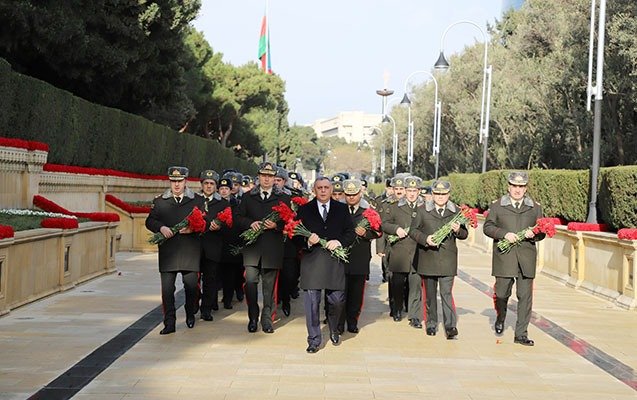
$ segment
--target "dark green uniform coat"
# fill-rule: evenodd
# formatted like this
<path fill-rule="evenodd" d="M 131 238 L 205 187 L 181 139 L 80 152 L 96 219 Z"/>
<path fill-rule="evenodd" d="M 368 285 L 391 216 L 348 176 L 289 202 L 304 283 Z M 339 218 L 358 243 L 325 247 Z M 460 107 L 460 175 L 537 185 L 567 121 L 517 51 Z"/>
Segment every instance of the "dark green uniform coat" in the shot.
<path fill-rule="evenodd" d="M 415 254 L 417 243 L 410 237 L 408 236 L 397 241 L 393 244 L 389 245 L 390 249 L 387 265 L 389 271 L 406 273 L 410 272 Z M 387 235 L 395 235 L 399 227 L 405 229 L 410 227 L 412 223 L 412 219 L 416 217 L 417 211 L 410 208 L 405 197 L 390 205 L 382 224 L 382 230 Z M 422 200 L 418 198 L 417 205 L 423 205 Z"/>
<path fill-rule="evenodd" d="M 543 216 L 540 204 L 527 197 L 522 200 L 520 208 L 516 209 L 513 205 L 509 196 L 505 196 L 491 203 L 486 221 L 483 227 L 483 231 L 485 235 L 494 239 L 492 270 L 492 276 L 513 278 L 518 276 L 520 270 L 525 278 L 534 278 L 536 274 L 536 242 L 544 239 L 545 234 L 538 234 L 532 239 L 524 239 L 507 253 L 503 253 L 497 249 L 498 242 L 504 239 L 505 234 L 509 232 L 516 233 L 535 225 L 538 218 Z"/>

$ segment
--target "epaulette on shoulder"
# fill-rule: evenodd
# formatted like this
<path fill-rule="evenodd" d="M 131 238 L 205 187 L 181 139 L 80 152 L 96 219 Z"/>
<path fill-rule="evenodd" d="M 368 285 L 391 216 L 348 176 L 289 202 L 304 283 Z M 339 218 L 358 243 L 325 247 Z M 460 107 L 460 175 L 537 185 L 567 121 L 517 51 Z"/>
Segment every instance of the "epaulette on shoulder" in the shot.
<path fill-rule="evenodd" d="M 162 195 L 163 194 L 159 194 L 155 196 L 154 199 L 160 198 Z"/>
<path fill-rule="evenodd" d="M 497 202 L 498 201 L 500 200 L 498 199 L 494 200 L 493 200 L 491 204 L 493 204 Z"/>

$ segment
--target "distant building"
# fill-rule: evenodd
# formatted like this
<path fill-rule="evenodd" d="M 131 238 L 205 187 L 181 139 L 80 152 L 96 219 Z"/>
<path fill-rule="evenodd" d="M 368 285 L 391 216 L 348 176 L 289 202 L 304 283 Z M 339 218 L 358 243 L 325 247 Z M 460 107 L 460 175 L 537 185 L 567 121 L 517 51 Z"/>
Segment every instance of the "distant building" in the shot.
<path fill-rule="evenodd" d="M 512 8 L 516 10 L 520 8 L 523 4 L 525 0 L 503 0 L 502 12 L 505 13 L 511 9 L 513 9 Z"/>
<path fill-rule="evenodd" d="M 374 133 L 374 127 L 377 127 L 381 122 L 382 118 L 382 114 L 369 114 L 359 111 L 340 112 L 336 117 L 327 119 L 317 120 L 312 124 L 312 127 L 319 138 L 322 137 L 337 137 L 345 139 L 349 143 L 362 143 L 365 141 L 371 143 L 372 134 Z"/>

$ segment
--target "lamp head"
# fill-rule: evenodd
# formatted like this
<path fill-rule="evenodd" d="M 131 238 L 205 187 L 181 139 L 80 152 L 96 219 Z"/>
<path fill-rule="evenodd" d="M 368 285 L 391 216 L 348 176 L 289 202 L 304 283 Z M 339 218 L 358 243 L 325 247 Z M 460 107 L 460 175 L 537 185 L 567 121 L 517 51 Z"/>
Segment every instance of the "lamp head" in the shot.
<path fill-rule="evenodd" d="M 407 105 L 411 104 L 411 102 L 409 98 L 407 93 L 405 93 L 402 100 L 401 100 L 400 104 L 409 104 Z"/>
<path fill-rule="evenodd" d="M 391 121 L 387 115 L 384 115 L 382 121 L 382 123 L 387 123 L 391 122 Z"/>
<path fill-rule="evenodd" d="M 441 49 L 438 59 L 434 65 L 434 69 L 444 71 L 448 69 L 450 65 L 446 59 L 444 55 L 444 53 Z"/>

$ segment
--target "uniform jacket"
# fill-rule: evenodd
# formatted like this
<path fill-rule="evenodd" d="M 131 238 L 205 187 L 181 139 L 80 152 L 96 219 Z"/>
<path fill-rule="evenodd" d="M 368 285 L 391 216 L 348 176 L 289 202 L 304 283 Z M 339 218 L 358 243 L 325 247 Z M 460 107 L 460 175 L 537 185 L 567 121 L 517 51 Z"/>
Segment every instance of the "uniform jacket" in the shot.
<path fill-rule="evenodd" d="M 362 237 L 357 235 L 353 245 L 350 249 L 348 260 L 350 261 L 345 264 L 345 273 L 351 275 L 369 275 L 370 271 L 371 249 L 371 240 L 379 238 L 382 233 L 367 229 L 365 235 Z M 363 218 L 363 214 L 368 207 L 363 207 L 359 204 L 358 208 L 354 214 L 351 214 L 353 224 L 355 228 Z"/>
<path fill-rule="evenodd" d="M 147 229 L 154 233 L 159 232 L 162 226 L 172 227 L 180 222 L 188 216 L 195 206 L 204 212 L 204 202 L 203 197 L 197 195 L 187 187 L 180 203 L 175 201 L 170 189 L 154 199 L 151 210 L 145 222 Z M 196 233 L 182 235 L 178 233 L 159 246 L 159 272 L 192 271 L 199 271 L 201 251 L 200 235 Z"/>
<path fill-rule="evenodd" d="M 305 289 L 322 289 L 345 290 L 345 268 L 342 262 L 331 256 L 329 251 L 322 248 L 320 243 L 308 248 L 306 237 L 295 236 L 294 241 L 303 251 L 300 272 L 300 288 Z M 329 211 L 325 223 L 318 211 L 317 199 L 313 199 L 305 205 L 300 207 L 297 212 L 297 218 L 301 220 L 305 227 L 327 241 L 332 240 L 338 240 L 343 247 L 348 247 L 354 242 L 356 235 L 354 231 L 354 226 L 347 205 L 330 199 Z"/>
<path fill-rule="evenodd" d="M 410 229 L 409 236 L 415 240 L 418 244 L 418 262 L 416 270 L 420 275 L 435 276 L 453 276 L 457 275 L 458 256 L 457 252 L 456 239 L 465 240 L 468 235 L 468 230 L 463 224 L 457 233 L 452 232 L 441 244 L 439 247 L 430 247 L 426 241 L 427 237 L 436 231 L 451 220 L 459 211 L 458 207 L 453 203 L 448 201 L 446 205 L 442 217 L 438 212 L 434 203 L 429 200 L 423 207 L 419 207 Z"/>
<path fill-rule="evenodd" d="M 234 247 L 238 247 L 242 245 L 242 240 L 239 236 L 242 232 L 241 228 L 236 220 L 237 209 L 238 207 L 238 202 L 235 197 L 231 195 L 227 201 L 229 203 L 233 213 L 233 224 L 232 228 L 221 229 L 223 240 L 221 259 L 221 263 L 230 264 L 243 264 L 242 254 L 233 255 L 231 251 Z"/>
<path fill-rule="evenodd" d="M 509 232 L 516 233 L 535 225 L 538 218 L 543 216 L 540 204 L 525 196 L 519 209 L 515 209 L 509 196 L 505 196 L 491 203 L 488 215 L 483 227 L 483 231 L 485 235 L 494 239 L 492 262 L 492 275 L 498 277 L 517 277 L 520 270 L 525 277 L 534 279 L 536 272 L 536 242 L 544 239 L 545 234 L 538 234 L 532 239 L 523 239 L 521 243 L 512 247 L 508 253 L 502 253 L 497 248 L 497 243 L 504 238 L 505 234 Z"/>
<path fill-rule="evenodd" d="M 381 200 L 377 200 L 377 210 L 383 222 L 386 221 L 389 216 L 388 212 L 391 204 L 395 202 L 395 199 L 392 197 L 388 197 L 383 193 L 384 198 Z M 376 241 L 376 252 L 388 254 L 390 247 L 386 240 L 387 235 L 384 235 Z"/>
<path fill-rule="evenodd" d="M 382 225 L 383 232 L 387 235 L 395 235 L 398 228 L 400 227 L 404 229 L 410 227 L 412 223 L 412 219 L 416 217 L 418 207 L 423 205 L 423 201 L 419 198 L 416 202 L 416 210 L 412 210 L 409 206 L 406 198 L 401 198 L 398 202 L 391 204 Z M 409 235 L 391 245 L 387 244 L 390 249 L 387 265 L 388 270 L 392 272 L 400 272 L 405 273 L 410 272 L 416 251 L 416 242 Z"/>
<path fill-rule="evenodd" d="M 242 252 L 244 265 L 249 266 L 258 266 L 260 262 L 261 268 L 270 269 L 281 269 L 284 251 L 284 239 L 282 231 L 284 226 L 283 221 L 279 221 L 276 229 L 269 229 L 264 231 L 254 243 L 244 248 Z M 257 186 L 249 192 L 243 194 L 237 210 L 236 220 L 242 231 L 249 229 L 253 222 L 261 220 L 272 212 L 272 208 L 282 202 L 290 206 L 290 196 L 281 191 L 275 187 L 272 188 L 271 194 L 267 200 L 262 200 L 261 195 L 262 189 Z"/>
<path fill-rule="evenodd" d="M 223 236 L 222 231 L 228 229 L 225 225 L 221 224 L 221 229 L 216 231 L 211 231 L 207 228 L 201 239 L 201 243 L 203 252 L 203 256 L 207 259 L 218 262 L 221 260 L 223 244 Z M 230 203 L 220 197 L 218 193 L 216 193 L 208 200 L 202 194 L 201 196 L 204 200 L 204 210 L 206 213 L 206 219 L 208 227 L 213 219 L 215 219 L 216 215 L 230 205 Z"/>

